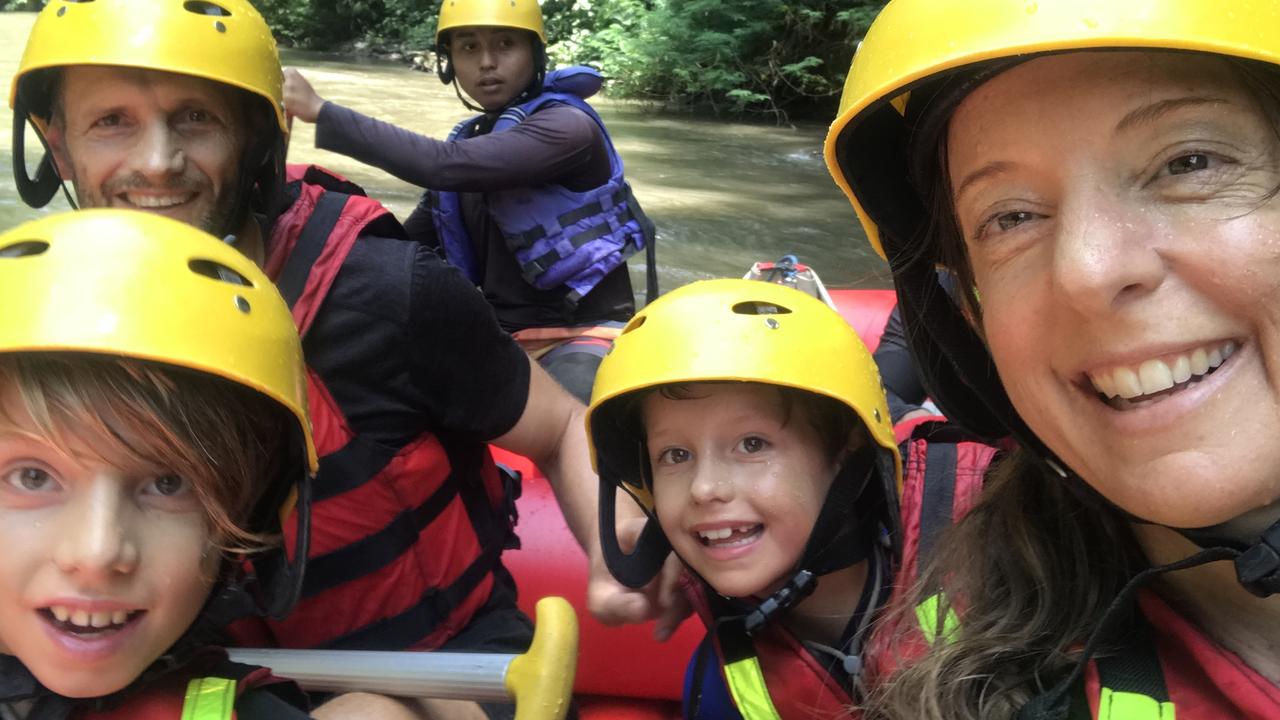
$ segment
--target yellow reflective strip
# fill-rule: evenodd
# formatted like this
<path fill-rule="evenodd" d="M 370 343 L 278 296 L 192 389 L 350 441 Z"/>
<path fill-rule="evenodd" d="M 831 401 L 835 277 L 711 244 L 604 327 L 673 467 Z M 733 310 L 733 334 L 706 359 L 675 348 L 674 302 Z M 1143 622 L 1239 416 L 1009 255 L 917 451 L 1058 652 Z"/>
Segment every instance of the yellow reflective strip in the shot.
<path fill-rule="evenodd" d="M 775 708 L 769 695 L 758 659 L 754 655 L 725 665 L 725 672 L 730 692 L 740 713 L 745 720 L 780 720 L 780 716 Z"/>
<path fill-rule="evenodd" d="M 1098 720 L 1175 720 L 1175 705 L 1171 702 L 1160 702 L 1149 696 L 1136 693 L 1114 691 L 1104 687 L 1100 692 Z"/>
<path fill-rule="evenodd" d="M 941 592 L 927 598 L 916 606 L 916 614 L 921 630 L 929 644 L 935 643 L 939 637 L 937 622 L 939 605 L 943 596 Z M 941 635 L 943 639 L 950 639 L 959 627 L 959 620 L 952 607 L 948 607 L 944 617 Z"/>
<path fill-rule="evenodd" d="M 189 681 L 184 699 L 181 720 L 232 720 L 237 693 L 237 684 L 235 680 L 213 677 L 193 679 Z"/>

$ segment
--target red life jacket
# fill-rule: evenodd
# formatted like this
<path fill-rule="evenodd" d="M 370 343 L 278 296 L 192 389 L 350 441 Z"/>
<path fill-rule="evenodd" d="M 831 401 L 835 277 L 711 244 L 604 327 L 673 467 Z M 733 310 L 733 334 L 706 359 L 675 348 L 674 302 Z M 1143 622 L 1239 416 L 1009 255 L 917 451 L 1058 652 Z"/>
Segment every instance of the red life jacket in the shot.
<path fill-rule="evenodd" d="M 797 638 L 779 622 L 772 622 L 742 642 L 749 642 L 763 676 L 764 686 L 778 717 L 789 719 L 847 718 L 853 701 L 849 694 L 829 672 L 819 664 Z M 695 611 L 709 629 L 714 629 L 718 624 L 711 608 L 704 583 L 686 574 L 682 579 L 685 591 Z M 736 653 L 723 647 L 721 639 L 716 637 L 712 630 L 716 653 L 727 686 L 736 700 L 741 690 L 725 668 Z M 751 711 L 739 702 L 738 710 L 746 720 L 754 720 Z"/>
<path fill-rule="evenodd" d="M 985 473 L 999 450 L 939 418 L 926 418 L 921 421 L 900 424 L 896 428 L 903 461 L 903 485 L 900 501 L 902 532 L 902 564 L 895 576 L 895 587 L 889 603 L 896 605 L 906 600 L 906 595 L 913 589 L 922 560 L 931 554 L 941 532 L 958 520 L 976 503 L 982 491 Z M 886 647 L 887 643 L 902 637 L 897 628 L 885 621 L 874 633 L 868 651 L 867 674 L 872 682 L 888 676 L 896 666 L 895 662 L 924 654 L 928 647 L 924 637 L 914 633 L 909 643 Z"/>
<path fill-rule="evenodd" d="M 365 439 L 354 431 L 318 373 L 308 369 L 308 397 L 320 468 L 313 490 L 311 544 L 301 600 L 288 618 L 279 622 L 254 619 L 237 623 L 232 629 L 239 645 L 269 644 L 301 648 L 382 649 L 434 649 L 464 628 L 489 596 L 499 555 L 512 542 L 511 497 L 486 445 L 469 440 L 450 440 L 425 431 L 397 450 Z M 265 269 L 290 305 L 305 346 L 306 336 L 352 246 L 371 223 L 394 220 L 381 204 L 365 196 L 358 186 L 315 166 L 289 166 L 288 180 L 299 185 L 299 197 L 273 226 Z M 293 538 L 291 520 L 284 537 Z"/>
<path fill-rule="evenodd" d="M 1091 717 L 1101 720 L 1168 720 L 1176 715 L 1177 720 L 1216 720 L 1220 718 L 1246 718 L 1252 720 L 1280 717 L 1280 689 L 1245 664 L 1239 657 L 1220 647 L 1150 590 L 1139 593 L 1140 625 L 1135 642 L 1104 658 L 1091 660 L 1086 668 L 1084 689 Z M 901 506 L 904 534 L 904 559 L 894 600 L 912 589 L 921 561 L 929 556 L 941 532 L 967 513 L 981 495 L 984 468 L 992 460 L 995 450 L 978 442 L 938 443 L 939 431 L 954 432 L 954 428 L 928 423 L 912 428 L 904 449 L 904 484 Z M 928 649 L 925 636 L 888 648 L 878 641 L 872 654 L 874 675 L 883 679 L 892 669 L 892 663 Z M 917 614 L 925 635 L 936 634 L 937 617 L 926 622 L 927 608 L 920 607 Z M 876 635 L 883 640 L 900 636 L 894 628 L 880 627 Z M 952 615 L 942 623 L 957 622 Z"/>

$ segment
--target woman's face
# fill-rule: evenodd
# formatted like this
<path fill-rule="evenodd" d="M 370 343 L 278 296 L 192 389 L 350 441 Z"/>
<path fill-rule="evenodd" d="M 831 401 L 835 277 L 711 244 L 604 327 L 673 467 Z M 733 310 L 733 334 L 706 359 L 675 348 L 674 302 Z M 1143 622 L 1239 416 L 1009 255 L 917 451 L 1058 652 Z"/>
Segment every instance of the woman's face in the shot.
<path fill-rule="evenodd" d="M 1280 498 L 1280 205 L 1280 144 L 1274 124 L 1228 63 L 1204 56 L 1135 52 L 1072 53 L 1033 60 L 1001 74 L 977 89 L 959 106 L 948 131 L 949 170 L 955 208 L 982 303 L 982 328 L 1011 400 L 1032 429 L 1057 455 L 1108 499 L 1141 518 L 1176 527 L 1200 527 L 1227 521 Z"/>

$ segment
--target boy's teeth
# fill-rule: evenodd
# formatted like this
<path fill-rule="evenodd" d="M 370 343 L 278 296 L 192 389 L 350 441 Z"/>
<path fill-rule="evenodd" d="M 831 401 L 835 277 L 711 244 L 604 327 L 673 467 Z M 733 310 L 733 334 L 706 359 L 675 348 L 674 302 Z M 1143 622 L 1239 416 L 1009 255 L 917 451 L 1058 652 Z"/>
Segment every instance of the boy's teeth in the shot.
<path fill-rule="evenodd" d="M 751 525 L 733 528 L 725 528 L 702 531 L 698 532 L 699 536 L 708 541 L 714 541 L 727 539 L 737 532 L 743 534 L 748 533 L 755 527 Z"/>
<path fill-rule="evenodd" d="M 1121 366 L 1088 374 L 1095 390 L 1108 399 L 1118 397 L 1128 400 L 1165 391 L 1187 382 L 1219 366 L 1234 353 L 1237 347 L 1232 340 L 1217 345 L 1198 348 L 1188 353 L 1167 359 L 1152 359 L 1144 362 L 1136 368 Z"/>
<path fill-rule="evenodd" d="M 47 609 L 56 621 L 82 628 L 104 628 L 125 624 L 130 619 L 131 613 L 125 610 L 90 612 L 82 610 L 71 610 L 64 606 L 52 606 Z"/>

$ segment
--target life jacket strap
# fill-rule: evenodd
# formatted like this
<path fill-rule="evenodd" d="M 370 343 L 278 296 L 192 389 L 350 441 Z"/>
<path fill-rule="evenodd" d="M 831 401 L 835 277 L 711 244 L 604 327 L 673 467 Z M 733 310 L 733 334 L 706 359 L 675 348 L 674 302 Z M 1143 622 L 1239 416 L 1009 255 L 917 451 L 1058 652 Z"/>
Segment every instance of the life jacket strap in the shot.
<path fill-rule="evenodd" d="M 216 677 L 203 677 L 190 680 L 187 686 L 182 711 L 181 720 L 231 720 L 234 715 L 235 702 L 237 695 L 237 682 L 232 679 Z"/>

